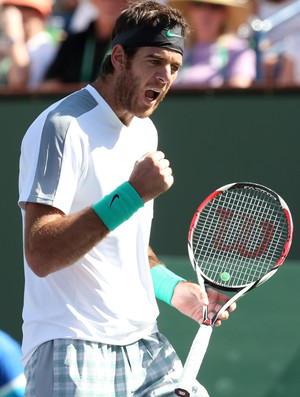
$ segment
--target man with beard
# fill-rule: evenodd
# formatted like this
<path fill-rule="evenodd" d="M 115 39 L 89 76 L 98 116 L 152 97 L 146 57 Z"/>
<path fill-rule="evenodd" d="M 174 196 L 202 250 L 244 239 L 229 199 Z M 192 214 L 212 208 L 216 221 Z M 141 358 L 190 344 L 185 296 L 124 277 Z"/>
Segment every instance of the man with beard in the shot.
<path fill-rule="evenodd" d="M 156 324 L 158 309 L 155 296 L 197 321 L 201 321 L 203 305 L 208 305 L 210 316 L 228 297 L 210 289 L 207 293 L 195 283 L 187 282 L 163 266 L 149 246 L 149 240 L 153 210 L 153 199 L 168 190 L 174 182 L 169 162 L 157 148 L 157 131 L 149 118 L 166 94 L 182 63 L 183 45 L 187 25 L 179 12 L 156 2 L 133 1 L 117 20 L 112 35 L 112 46 L 99 78 L 92 84 L 52 105 L 37 118 L 27 132 L 22 143 L 19 184 L 20 191 L 19 204 L 22 210 L 24 229 L 25 292 L 23 315 L 23 359 L 27 381 L 27 396 L 98 396 L 102 397 L 151 396 L 172 396 L 182 369 L 180 361 L 167 339 L 159 332 Z M 196 382 L 193 396 L 207 396 L 206 390 Z M 227 311 L 219 320 L 218 325 L 229 317 Z"/>

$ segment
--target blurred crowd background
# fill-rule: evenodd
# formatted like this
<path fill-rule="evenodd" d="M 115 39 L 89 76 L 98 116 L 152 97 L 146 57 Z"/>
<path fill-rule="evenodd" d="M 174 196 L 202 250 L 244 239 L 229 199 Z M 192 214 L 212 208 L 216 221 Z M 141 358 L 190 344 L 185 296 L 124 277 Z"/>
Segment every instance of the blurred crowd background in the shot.
<path fill-rule="evenodd" d="M 182 11 L 190 24 L 191 34 L 186 45 L 183 67 L 179 74 L 175 87 L 209 88 L 228 87 L 246 88 L 256 86 L 294 87 L 300 84 L 300 0 L 159 0 Z M 53 90 L 63 84 L 84 84 L 97 78 L 104 57 L 110 46 L 110 36 L 113 24 L 123 8 L 127 4 L 127 0 L 0 0 L 0 88 L 48 89 Z"/>

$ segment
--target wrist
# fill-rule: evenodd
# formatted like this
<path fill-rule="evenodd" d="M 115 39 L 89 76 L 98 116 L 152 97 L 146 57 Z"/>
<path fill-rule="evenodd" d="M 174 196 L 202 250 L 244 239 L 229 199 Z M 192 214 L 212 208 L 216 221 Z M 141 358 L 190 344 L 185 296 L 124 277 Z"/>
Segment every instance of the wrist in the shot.
<path fill-rule="evenodd" d="M 187 281 L 174 273 L 161 264 L 159 264 L 151 268 L 151 274 L 154 287 L 155 296 L 159 299 L 170 305 L 172 305 L 171 303 L 175 288 L 180 281 Z"/>
<path fill-rule="evenodd" d="M 138 209 L 144 206 L 144 202 L 136 191 L 129 182 L 125 182 L 119 186 L 112 192 L 101 200 L 96 203 L 92 205 L 93 210 L 102 221 L 107 227 L 111 231 L 116 228 L 131 217 Z"/>

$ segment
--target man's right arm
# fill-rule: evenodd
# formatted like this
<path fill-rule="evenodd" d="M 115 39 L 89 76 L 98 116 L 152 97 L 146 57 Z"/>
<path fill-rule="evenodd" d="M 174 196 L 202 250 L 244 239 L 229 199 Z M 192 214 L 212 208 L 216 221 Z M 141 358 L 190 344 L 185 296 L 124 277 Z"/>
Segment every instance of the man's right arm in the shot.
<path fill-rule="evenodd" d="M 58 209 L 47 205 L 27 202 L 25 208 L 25 254 L 28 264 L 34 273 L 40 277 L 44 277 L 51 273 L 71 265 L 88 252 L 104 238 L 110 231 L 97 214 L 92 207 L 88 207 L 78 212 L 66 215 Z M 142 159 L 137 161 L 128 181 L 139 195 L 144 202 L 153 199 L 170 188 L 173 183 L 173 178 L 171 169 L 168 160 L 164 158 L 164 154 L 160 152 L 156 152 L 145 155 Z"/>

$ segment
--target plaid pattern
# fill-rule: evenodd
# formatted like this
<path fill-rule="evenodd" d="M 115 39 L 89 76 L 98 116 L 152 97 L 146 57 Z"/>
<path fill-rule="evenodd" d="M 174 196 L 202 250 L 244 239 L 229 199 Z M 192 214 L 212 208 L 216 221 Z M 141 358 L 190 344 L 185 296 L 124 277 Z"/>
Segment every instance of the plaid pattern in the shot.
<path fill-rule="evenodd" d="M 53 361 L 48 369 L 44 368 L 40 372 L 52 370 L 53 365 L 53 379 L 52 390 L 47 391 L 47 395 L 55 397 L 164 397 L 175 396 L 174 392 L 175 385 L 182 370 L 182 365 L 174 350 L 166 338 L 162 334 L 158 333 L 131 345 L 123 346 L 116 346 L 70 339 L 62 339 L 46 342 L 52 344 Z M 25 367 L 25 372 L 27 379 L 26 397 L 44 397 L 35 393 L 35 372 L 39 365 L 39 347 Z M 196 394 L 193 396 L 210 397 L 206 394 Z"/>
<path fill-rule="evenodd" d="M 35 352 L 32 357 L 31 357 L 29 362 L 25 367 L 26 386 L 25 395 L 27 397 L 35 397 L 34 382 L 34 371 L 37 365 L 37 352 Z"/>

